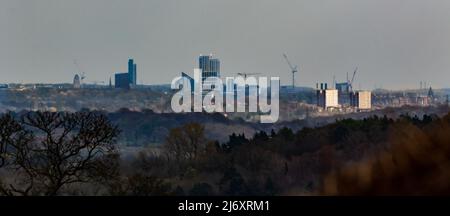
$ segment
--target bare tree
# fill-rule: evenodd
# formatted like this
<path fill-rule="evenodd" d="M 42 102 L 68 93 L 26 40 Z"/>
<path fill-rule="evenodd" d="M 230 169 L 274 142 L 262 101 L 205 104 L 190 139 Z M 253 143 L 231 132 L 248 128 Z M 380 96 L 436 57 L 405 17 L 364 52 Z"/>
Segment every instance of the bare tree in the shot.
<path fill-rule="evenodd" d="M 191 123 L 180 127 L 172 129 L 166 139 L 166 141 L 163 147 L 168 157 L 176 159 L 177 161 L 186 160 L 193 160 L 197 158 L 201 153 L 205 151 L 207 142 L 204 135 L 204 127 L 197 123 Z"/>
<path fill-rule="evenodd" d="M 8 152 L 8 150 L 17 145 L 21 142 L 26 142 L 30 139 L 31 135 L 28 131 L 24 130 L 21 124 L 18 123 L 14 118 L 11 113 L 7 113 L 0 117 L 0 168 L 6 165 L 10 162 L 11 156 Z"/>
<path fill-rule="evenodd" d="M 11 125 L 15 125 L 22 137 L 21 142 L 4 142 L 11 143 L 11 149 L 6 151 L 13 159 L 11 166 L 17 175 L 13 183 L 9 184 L 9 194 L 34 195 L 58 195 L 63 187 L 77 183 L 86 183 L 94 181 L 117 168 L 117 163 L 109 162 L 117 152 L 114 143 L 120 131 L 103 115 L 91 112 L 62 113 L 44 112 L 28 112 L 19 122 L 7 116 L 3 118 Z M 12 136 L 5 133 L 3 140 L 10 140 Z"/>
<path fill-rule="evenodd" d="M 3 114 L 0 118 L 0 168 L 5 167 L 14 163 L 14 155 L 10 151 L 15 146 L 19 146 L 27 142 L 31 139 L 32 135 L 22 127 L 22 125 L 17 122 L 14 118 L 11 113 L 6 113 L 8 114 Z M 4 184 L 3 180 L 0 175 L 0 194 L 11 195 L 11 190 L 8 190 Z"/>

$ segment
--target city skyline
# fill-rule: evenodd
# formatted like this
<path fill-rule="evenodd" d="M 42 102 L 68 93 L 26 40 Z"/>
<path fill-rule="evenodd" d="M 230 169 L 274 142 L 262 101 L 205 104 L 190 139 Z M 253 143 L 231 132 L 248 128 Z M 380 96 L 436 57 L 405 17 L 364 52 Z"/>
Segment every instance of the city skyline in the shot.
<path fill-rule="evenodd" d="M 183 71 L 190 71 L 197 66 L 198 55 L 212 53 L 220 57 L 222 77 L 234 76 L 238 73 L 260 73 L 265 76 L 279 76 L 283 85 L 290 85 L 291 73 L 282 56 L 286 52 L 293 63 L 299 66 L 299 71 L 296 75 L 296 86 L 314 87 L 316 82 L 327 82 L 331 85 L 334 75 L 338 82 L 343 82 L 355 67 L 359 68 L 355 83 L 355 88 L 370 89 L 377 87 L 392 89 L 419 88 L 419 82 L 425 81 L 434 88 L 450 87 L 450 60 L 450 24 L 446 21 L 450 16 L 450 2 L 444 1 L 359 1 L 355 0 L 333 1 L 189 1 L 106 1 L 102 0 L 86 1 L 57 1 L 45 0 L 37 2 L 4 0 L 0 4 L 0 28 L 5 33 L 0 35 L 0 83 L 71 83 L 75 74 L 80 73 L 73 63 L 76 59 L 86 76 L 86 82 L 102 81 L 107 82 L 117 71 L 126 71 L 127 66 L 123 63 L 124 59 L 132 58 L 139 63 L 138 84 L 166 84 Z"/>

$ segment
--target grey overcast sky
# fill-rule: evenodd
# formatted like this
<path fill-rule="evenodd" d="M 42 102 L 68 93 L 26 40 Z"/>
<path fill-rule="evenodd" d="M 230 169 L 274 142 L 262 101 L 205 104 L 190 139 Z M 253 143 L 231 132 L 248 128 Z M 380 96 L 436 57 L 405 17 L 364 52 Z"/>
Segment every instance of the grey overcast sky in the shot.
<path fill-rule="evenodd" d="M 281 54 L 287 53 L 292 62 L 300 66 L 300 71 L 297 75 L 297 85 L 313 87 L 317 81 L 332 82 L 334 74 L 339 82 L 358 65 L 359 71 L 356 77 L 355 86 L 367 89 L 378 87 L 397 89 L 402 88 L 417 88 L 422 79 L 437 88 L 450 86 L 450 1 L 446 0 L 250 0 L 41 0 L 0 0 L 0 83 L 19 82 L 70 82 L 77 70 L 73 63 L 75 58 L 87 75 L 87 81 L 107 81 L 115 72 L 126 71 L 127 57 L 133 57 L 138 65 L 138 82 L 148 84 L 168 83 L 182 71 L 192 74 L 199 54 L 213 53 L 222 61 L 222 76 L 235 76 L 237 72 L 258 73 L 268 76 L 280 76 L 283 84 L 290 83 L 291 73 Z"/>

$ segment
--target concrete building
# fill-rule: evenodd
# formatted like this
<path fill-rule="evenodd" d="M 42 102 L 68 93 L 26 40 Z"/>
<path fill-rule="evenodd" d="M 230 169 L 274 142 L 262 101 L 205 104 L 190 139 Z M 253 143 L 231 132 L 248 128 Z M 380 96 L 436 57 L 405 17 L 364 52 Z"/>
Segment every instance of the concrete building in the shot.
<path fill-rule="evenodd" d="M 321 83 L 320 88 L 321 89 L 317 89 L 317 105 L 322 108 L 325 109 L 330 109 L 337 108 L 339 107 L 338 98 L 338 90 L 336 89 L 328 89 L 327 84 L 325 83 Z"/>
<path fill-rule="evenodd" d="M 358 91 L 356 92 L 352 92 L 351 95 L 351 105 L 359 110 L 369 110 L 372 108 L 371 105 L 371 92 L 369 91 Z"/>
<path fill-rule="evenodd" d="M 325 107 L 328 108 L 335 108 L 339 107 L 338 100 L 338 91 L 335 89 L 326 89 L 325 92 Z"/>

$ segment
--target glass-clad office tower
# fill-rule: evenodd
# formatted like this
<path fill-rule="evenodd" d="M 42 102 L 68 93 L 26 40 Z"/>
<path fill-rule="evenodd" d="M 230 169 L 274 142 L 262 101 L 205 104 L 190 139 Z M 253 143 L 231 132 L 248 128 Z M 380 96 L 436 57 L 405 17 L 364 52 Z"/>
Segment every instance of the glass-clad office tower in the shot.
<path fill-rule="evenodd" d="M 137 83 L 136 81 L 137 79 L 137 75 L 136 70 L 137 72 L 137 67 L 133 59 L 129 59 L 128 64 L 128 71 L 126 72 L 120 73 L 116 73 L 115 76 L 115 88 L 129 89 L 135 87 Z"/>
<path fill-rule="evenodd" d="M 134 64 L 134 60 L 133 59 L 129 59 L 128 63 L 128 67 L 129 83 L 132 85 L 136 85 L 136 76 L 137 76 L 136 72 L 137 68 L 136 64 Z"/>
<path fill-rule="evenodd" d="M 210 90 L 214 89 L 215 87 L 213 83 L 209 83 L 205 80 L 210 77 L 215 77 L 220 78 L 220 60 L 216 58 L 215 57 L 214 59 L 212 55 L 206 56 L 200 55 L 199 60 L 199 67 L 202 71 L 202 85 L 203 89 L 202 93 L 204 96 L 206 92 Z"/>
<path fill-rule="evenodd" d="M 212 55 L 206 56 L 200 55 L 199 60 L 199 68 L 202 69 L 202 81 L 209 77 L 219 77 L 220 79 L 220 60 L 216 58 L 212 58 L 214 57 Z"/>

